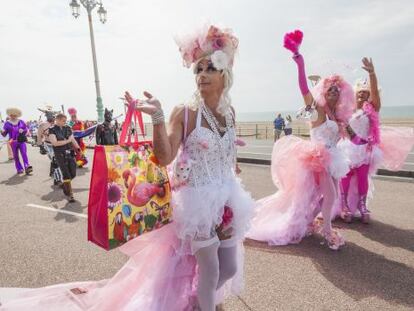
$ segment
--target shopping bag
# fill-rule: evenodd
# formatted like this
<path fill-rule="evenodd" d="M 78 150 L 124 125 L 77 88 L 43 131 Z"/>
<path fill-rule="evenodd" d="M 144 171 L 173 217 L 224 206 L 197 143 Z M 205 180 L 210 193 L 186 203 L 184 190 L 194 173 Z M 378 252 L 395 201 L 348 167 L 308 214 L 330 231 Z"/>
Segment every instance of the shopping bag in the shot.
<path fill-rule="evenodd" d="M 88 240 L 107 250 L 115 248 L 130 240 L 148 232 L 155 230 L 169 223 L 172 215 L 171 196 L 171 190 L 166 168 L 159 165 L 153 151 L 152 141 L 140 141 L 136 127 L 138 125 L 144 137 L 142 114 L 135 110 L 135 103 L 130 103 L 120 137 L 120 145 L 110 146 L 95 146 L 88 204 Z"/>

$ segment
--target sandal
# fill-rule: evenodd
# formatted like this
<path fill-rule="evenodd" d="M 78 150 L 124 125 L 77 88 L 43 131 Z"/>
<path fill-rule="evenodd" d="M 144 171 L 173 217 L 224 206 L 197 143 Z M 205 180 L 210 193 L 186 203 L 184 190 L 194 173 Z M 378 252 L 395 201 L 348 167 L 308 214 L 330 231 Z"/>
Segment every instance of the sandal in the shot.
<path fill-rule="evenodd" d="M 337 231 L 332 229 L 331 231 L 327 232 L 323 230 L 322 229 L 321 233 L 327 243 L 329 248 L 332 250 L 338 250 L 340 247 L 345 245 L 345 240 L 341 234 Z"/>

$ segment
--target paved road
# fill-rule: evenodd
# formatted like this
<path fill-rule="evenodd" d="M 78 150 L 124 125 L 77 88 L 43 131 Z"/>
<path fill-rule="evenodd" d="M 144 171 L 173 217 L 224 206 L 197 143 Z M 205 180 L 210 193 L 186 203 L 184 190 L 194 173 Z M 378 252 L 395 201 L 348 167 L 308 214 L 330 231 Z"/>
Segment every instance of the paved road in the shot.
<path fill-rule="evenodd" d="M 413 286 L 414 282 L 414 183 L 385 180 L 375 180 L 376 195 L 371 204 L 374 215 L 373 224 L 366 226 L 356 223 L 346 226 L 340 223 L 336 224 L 347 239 L 347 246 L 339 252 L 329 251 L 318 236 L 305 239 L 301 244 L 283 247 L 269 247 L 265 244 L 246 240 L 245 291 L 241 297 L 229 299 L 224 306 L 230 311 L 258 310 L 414 310 Z M 0 234 L 2 238 L 0 258 L 0 287 L 36 287 L 63 282 L 82 280 L 97 280 L 111 277 L 128 259 L 116 251 L 107 252 L 86 241 L 86 219 L 81 216 L 86 214 L 90 169 L 79 170 L 79 177 L 73 182 L 78 203 L 67 204 L 59 190 L 53 188 L 47 175 L 48 163 L 45 156 L 38 155 L 37 149 L 29 148 L 30 157 L 35 170 L 32 177 L 19 177 L 14 175 L 14 169 L 11 163 L 0 161 Z M 242 180 L 256 199 L 275 192 L 267 166 L 242 165 Z M 0 153 L 0 159 L 7 158 L 4 148 Z M 80 217 L 63 213 L 63 211 L 79 213 Z M 52 207 L 52 212 L 38 207 Z M 7 293 L 0 289 L 0 299 Z"/>
<path fill-rule="evenodd" d="M 273 141 L 269 140 L 260 140 L 248 138 L 243 138 L 247 144 L 245 147 L 239 148 L 238 156 L 245 158 L 253 158 L 266 160 L 270 160 L 273 146 Z M 405 164 L 402 169 L 408 171 L 414 171 L 414 148 L 407 158 Z"/>

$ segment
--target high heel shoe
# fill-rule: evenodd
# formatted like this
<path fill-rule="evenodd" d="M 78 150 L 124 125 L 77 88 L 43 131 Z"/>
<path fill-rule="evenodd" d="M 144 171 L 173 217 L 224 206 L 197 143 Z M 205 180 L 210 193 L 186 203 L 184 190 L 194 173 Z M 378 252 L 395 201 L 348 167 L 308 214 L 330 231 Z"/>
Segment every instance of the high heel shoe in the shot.
<path fill-rule="evenodd" d="M 321 233 L 323 237 L 327 243 L 328 247 L 332 250 L 338 250 L 340 247 L 345 245 L 345 240 L 341 234 L 337 231 L 332 229 L 328 231 L 322 229 Z"/>

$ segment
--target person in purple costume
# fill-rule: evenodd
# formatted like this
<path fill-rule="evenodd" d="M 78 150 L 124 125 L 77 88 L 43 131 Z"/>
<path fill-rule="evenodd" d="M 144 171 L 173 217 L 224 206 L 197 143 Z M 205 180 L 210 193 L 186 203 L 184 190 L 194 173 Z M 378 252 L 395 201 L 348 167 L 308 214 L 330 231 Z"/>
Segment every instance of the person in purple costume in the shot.
<path fill-rule="evenodd" d="M 30 165 L 28 159 L 27 153 L 27 149 L 26 145 L 28 128 L 26 124 L 23 120 L 19 119 L 22 114 L 21 110 L 17 108 L 8 108 L 6 112 L 10 119 L 5 123 L 3 129 L 1 133 L 4 136 L 8 135 L 13 153 L 15 164 L 16 169 L 18 174 L 22 174 L 24 172 L 28 175 L 32 173 L 33 169 Z M 23 167 L 21 164 L 19 156 L 19 151 L 23 161 Z"/>

